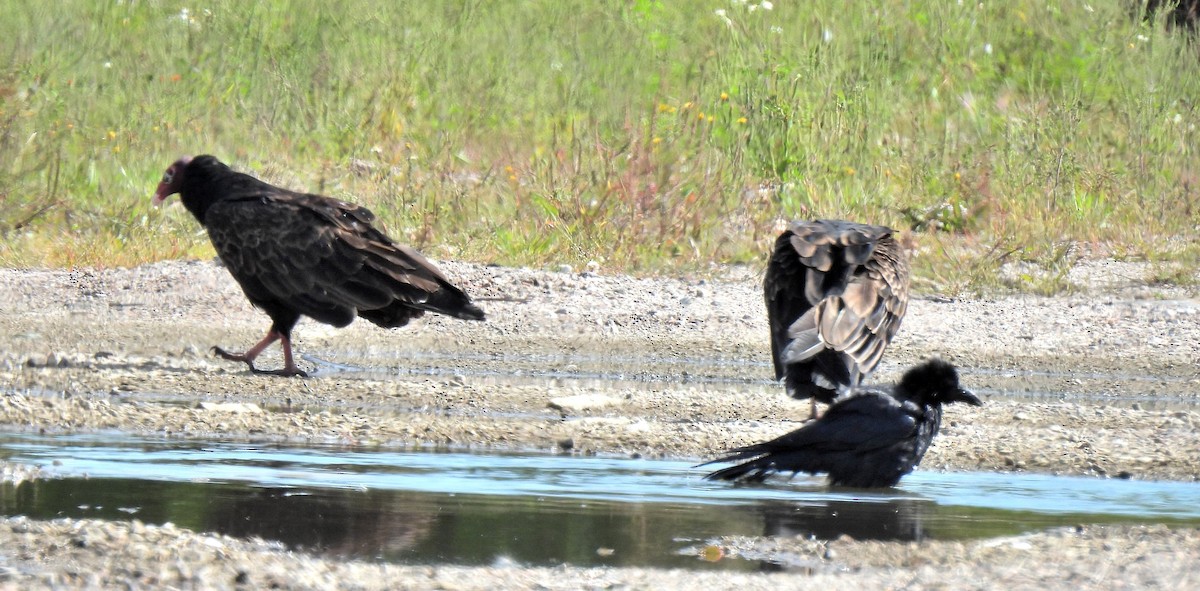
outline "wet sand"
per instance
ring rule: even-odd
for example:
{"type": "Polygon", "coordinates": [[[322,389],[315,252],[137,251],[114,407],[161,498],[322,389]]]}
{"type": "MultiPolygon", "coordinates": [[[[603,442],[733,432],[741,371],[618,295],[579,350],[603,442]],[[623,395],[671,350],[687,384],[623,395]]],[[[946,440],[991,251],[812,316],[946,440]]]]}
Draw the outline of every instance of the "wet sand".
{"type": "MultiPolygon", "coordinates": [[[[301,362],[319,375],[307,379],[252,376],[242,365],[216,359],[207,352],[215,344],[235,351],[258,340],[270,322],[247,303],[224,270],[209,262],[171,262],[132,269],[58,271],[0,270],[0,425],[7,429],[61,431],[116,429],[143,435],[335,442],[375,445],[615,453],[702,460],[726,449],[794,430],[809,411],[770,382],[765,322],[756,273],[744,268],[723,269],[713,278],[646,279],[444,263],[447,274],[465,286],[490,314],[486,324],[431,317],[390,332],[361,321],[342,331],[305,321],[296,330],[298,351],[336,364],[301,362]],[[245,402],[263,411],[235,412],[202,403],[245,402]]],[[[1062,297],[918,298],[875,379],[890,382],[903,368],[934,354],[960,365],[964,383],[987,400],[983,408],[948,407],[943,429],[919,469],[1022,471],[1143,479],[1200,480],[1200,368],[1200,306],[1187,291],[1144,284],[1144,267],[1097,260],[1071,272],[1076,294],[1062,297]]],[[[682,588],[678,573],[652,569],[402,567],[339,562],[285,553],[271,546],[148,526],[94,522],[44,523],[11,520],[0,527],[0,586],[169,585],[191,588],[235,587],[241,571],[204,553],[244,558],[253,587],[269,580],[294,588],[504,588],[682,588]],[[151,556],[165,547],[203,548],[169,573],[151,556]],[[80,531],[94,531],[97,541],[154,535],[153,542],[72,546],[80,531]]],[[[1156,526],[1086,527],[1003,540],[902,543],[763,539],[718,541],[734,555],[742,548],[812,557],[813,571],[750,575],[688,573],[687,579],[720,588],[903,586],[961,588],[1069,583],[1072,587],[1193,586],[1200,567],[1200,534],[1156,526]]],[[[261,360],[266,368],[282,363],[275,349],[261,360]]]]}

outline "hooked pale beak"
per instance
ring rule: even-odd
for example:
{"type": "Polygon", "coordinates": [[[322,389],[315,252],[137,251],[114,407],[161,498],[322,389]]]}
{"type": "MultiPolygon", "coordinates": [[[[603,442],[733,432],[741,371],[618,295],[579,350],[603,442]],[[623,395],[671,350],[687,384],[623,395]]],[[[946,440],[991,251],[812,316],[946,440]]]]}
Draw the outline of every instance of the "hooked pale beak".
{"type": "Polygon", "coordinates": [[[168,193],[169,187],[164,183],[160,183],[152,199],[152,205],[156,207],[161,206],[170,193],[168,193]]]}
{"type": "Polygon", "coordinates": [[[160,182],[152,199],[152,204],[157,207],[161,205],[168,196],[180,192],[184,170],[193,158],[189,156],[184,156],[171,165],[164,173],[160,182]]]}

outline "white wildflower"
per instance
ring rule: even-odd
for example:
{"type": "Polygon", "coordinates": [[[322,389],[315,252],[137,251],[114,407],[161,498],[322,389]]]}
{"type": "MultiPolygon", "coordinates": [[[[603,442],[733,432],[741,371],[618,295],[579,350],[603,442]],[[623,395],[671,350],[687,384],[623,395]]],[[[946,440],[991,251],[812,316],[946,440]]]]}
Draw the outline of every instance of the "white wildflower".
{"type": "MultiPolygon", "coordinates": [[[[198,27],[199,24],[196,18],[191,14],[189,9],[183,6],[178,13],[171,18],[182,22],[192,27],[198,27]]],[[[206,16],[211,15],[209,11],[205,10],[204,12],[206,16]]]]}

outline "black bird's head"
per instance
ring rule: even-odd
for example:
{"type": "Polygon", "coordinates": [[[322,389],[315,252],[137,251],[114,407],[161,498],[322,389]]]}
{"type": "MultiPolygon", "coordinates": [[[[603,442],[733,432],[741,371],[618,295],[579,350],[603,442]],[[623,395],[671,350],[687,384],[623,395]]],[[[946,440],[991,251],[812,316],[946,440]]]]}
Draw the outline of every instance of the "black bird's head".
{"type": "Polygon", "coordinates": [[[897,394],[908,400],[920,399],[927,403],[947,404],[954,402],[963,402],[976,406],[981,406],[982,402],[976,395],[960,386],[958,373],[955,367],[945,360],[934,358],[917,365],[906,371],[896,388],[897,394]]]}
{"type": "Polygon", "coordinates": [[[221,198],[228,189],[228,179],[234,176],[227,166],[211,155],[203,155],[198,157],[183,156],[169,166],[163,175],[152,200],[153,205],[160,206],[170,195],[179,194],[184,205],[203,223],[204,213],[211,204],[221,198]]]}

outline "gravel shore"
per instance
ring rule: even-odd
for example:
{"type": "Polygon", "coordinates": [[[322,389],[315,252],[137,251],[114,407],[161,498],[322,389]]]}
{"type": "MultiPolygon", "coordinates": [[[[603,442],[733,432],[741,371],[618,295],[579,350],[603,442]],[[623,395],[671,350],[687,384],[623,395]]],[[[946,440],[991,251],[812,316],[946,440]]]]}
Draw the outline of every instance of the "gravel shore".
{"type": "MultiPolygon", "coordinates": [[[[112,429],[145,435],[555,451],[568,441],[573,451],[705,459],[729,447],[773,437],[796,427],[808,411],[770,383],[765,321],[756,273],[744,268],[719,269],[712,277],[654,279],[444,263],[442,268],[490,313],[486,324],[430,317],[393,332],[360,322],[340,331],[306,321],[297,328],[297,349],[327,362],[303,362],[318,375],[304,380],[258,377],[206,353],[215,344],[237,351],[260,338],[270,322],[249,306],[226,271],[209,262],[169,262],[126,270],[0,270],[0,424],[10,430],[82,431],[112,429]]],[[[943,429],[919,469],[1022,471],[1143,479],[1200,480],[1200,368],[1200,305],[1189,291],[1146,284],[1147,267],[1095,260],[1072,270],[1073,295],[1060,297],[922,298],[915,300],[876,380],[893,380],[905,367],[934,354],[960,365],[964,384],[986,399],[983,408],[948,407],[943,429]]],[[[716,588],[883,587],[932,588],[1195,588],[1200,567],[1200,532],[1153,526],[1090,526],[999,540],[895,543],[764,538],[722,541],[730,552],[811,554],[813,571],[747,575],[642,569],[419,567],[340,562],[287,552],[269,543],[225,538],[165,526],[87,521],[40,522],[16,518],[0,522],[0,587],[19,588],[261,588],[639,588],[670,589],[699,584],[716,588]]],[[[26,480],[43,476],[20,466],[4,465],[5,480],[26,480]]],[[[262,365],[280,364],[277,351],[270,351],[262,365]]]]}

